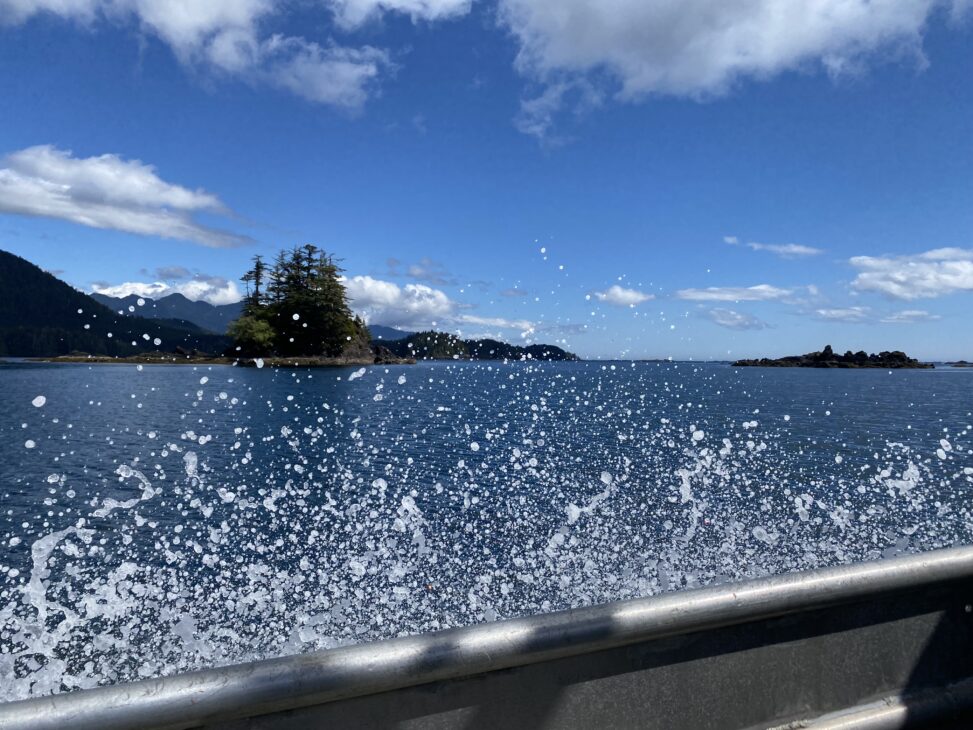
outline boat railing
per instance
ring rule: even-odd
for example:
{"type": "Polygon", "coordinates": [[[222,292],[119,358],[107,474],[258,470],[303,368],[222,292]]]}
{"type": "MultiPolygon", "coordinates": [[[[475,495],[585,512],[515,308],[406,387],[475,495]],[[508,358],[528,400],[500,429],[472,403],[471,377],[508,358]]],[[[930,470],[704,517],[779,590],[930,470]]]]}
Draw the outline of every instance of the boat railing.
{"type": "Polygon", "coordinates": [[[973,706],[973,547],[958,547],[925,553],[756,579],[303,654],[1,704],[1,729],[254,727],[269,728],[352,727],[469,728],[508,727],[899,727],[959,717],[973,706]]]}

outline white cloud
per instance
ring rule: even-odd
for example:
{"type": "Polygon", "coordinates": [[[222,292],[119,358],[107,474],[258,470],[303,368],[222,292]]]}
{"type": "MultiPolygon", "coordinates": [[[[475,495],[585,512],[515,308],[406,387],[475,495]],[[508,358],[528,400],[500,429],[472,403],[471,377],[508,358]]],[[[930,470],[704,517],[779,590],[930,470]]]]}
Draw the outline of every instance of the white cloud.
{"type": "Polygon", "coordinates": [[[922,322],[939,320],[941,317],[924,310],[903,310],[889,315],[883,318],[880,322],[892,324],[909,324],[922,322]]]}
{"type": "Polygon", "coordinates": [[[456,324],[465,324],[498,328],[503,329],[516,329],[522,331],[522,335],[526,336],[535,330],[535,324],[531,321],[523,319],[511,319],[499,317],[483,317],[474,315],[462,314],[455,318],[456,324]]]}
{"type": "Polygon", "coordinates": [[[555,118],[563,104],[563,99],[571,85],[562,82],[548,85],[537,97],[522,100],[520,111],[514,120],[515,127],[521,132],[535,137],[540,140],[557,143],[558,139],[551,140],[547,137],[555,122],[555,118]]]}
{"type": "Polygon", "coordinates": [[[752,315],[738,312],[729,309],[719,308],[714,308],[704,313],[705,317],[716,324],[723,327],[736,330],[755,330],[764,329],[768,327],[767,323],[752,315]]]}
{"type": "Polygon", "coordinates": [[[448,19],[465,15],[470,11],[472,0],[329,0],[338,24],[346,28],[354,28],[381,16],[383,12],[392,11],[409,15],[414,23],[422,20],[431,21],[448,19]]]}
{"type": "Polygon", "coordinates": [[[360,109],[367,100],[372,84],[385,69],[392,65],[386,51],[367,46],[358,49],[333,46],[324,47],[302,39],[274,36],[262,46],[266,60],[262,76],[272,84],[313,102],[354,109],[360,109]]]}
{"type": "Polygon", "coordinates": [[[766,244],[751,242],[746,245],[753,250],[771,252],[783,258],[798,258],[818,255],[824,252],[820,249],[800,244],[766,244]]]}
{"type": "Polygon", "coordinates": [[[936,7],[948,7],[959,13],[962,5],[946,0],[670,0],[500,0],[501,18],[521,44],[517,67],[533,77],[547,80],[594,71],[608,71],[621,85],[619,96],[627,100],[651,94],[702,97],[725,93],[741,78],[765,79],[789,70],[822,67],[833,75],[855,71],[884,54],[910,53],[921,61],[922,32],[936,7]]]}
{"type": "Polygon", "coordinates": [[[701,301],[757,301],[778,300],[790,295],[792,290],[775,287],[767,284],[748,287],[710,287],[702,289],[685,289],[677,292],[677,297],[684,300],[701,301]]]}
{"type": "MultiPolygon", "coordinates": [[[[490,327],[499,330],[517,330],[523,338],[531,335],[535,329],[535,324],[529,320],[475,315],[462,311],[470,307],[451,298],[444,292],[423,284],[407,284],[403,286],[364,275],[345,278],[344,283],[352,309],[370,323],[415,330],[435,328],[440,330],[461,328],[465,326],[490,327]]],[[[499,336],[498,332],[491,332],[491,336],[499,336]]]]}
{"type": "Polygon", "coordinates": [[[625,288],[618,285],[613,285],[604,291],[598,292],[594,292],[594,296],[600,301],[616,306],[623,307],[632,307],[650,300],[655,299],[654,295],[634,289],[625,288]]]}
{"type": "MultiPolygon", "coordinates": [[[[366,46],[353,48],[319,44],[298,36],[268,35],[260,32],[267,20],[284,14],[289,4],[279,0],[0,0],[0,25],[17,25],[39,14],[52,14],[92,29],[100,22],[137,26],[142,33],[156,37],[169,46],[182,65],[224,76],[237,76],[249,82],[263,83],[286,90],[313,102],[354,109],[363,105],[379,75],[391,67],[387,51],[366,46]]],[[[346,6],[360,8],[370,5],[409,13],[416,17],[426,14],[434,18],[443,2],[393,0],[389,2],[331,2],[336,13],[346,6]]]]}
{"type": "Polygon", "coordinates": [[[823,320],[832,322],[853,323],[861,323],[869,320],[871,315],[869,309],[865,307],[855,306],[854,307],[838,308],[824,308],[815,310],[816,317],[823,320]]]}
{"type": "Polygon", "coordinates": [[[924,310],[904,310],[892,313],[880,318],[868,307],[862,306],[852,306],[841,308],[823,308],[815,310],[814,314],[816,318],[824,321],[857,324],[874,322],[876,321],[888,324],[907,324],[939,320],[940,316],[924,310]]]}
{"type": "Polygon", "coordinates": [[[132,295],[156,299],[175,293],[181,294],[193,301],[204,301],[216,305],[235,303],[241,300],[242,295],[235,282],[218,277],[197,277],[192,280],[173,284],[165,282],[126,282],[115,285],[106,285],[98,284],[91,287],[94,292],[108,296],[122,298],[132,295]]]}
{"type": "Polygon", "coordinates": [[[370,322],[408,329],[432,327],[454,315],[460,305],[443,292],[423,284],[409,284],[402,286],[368,276],[359,275],[345,279],[344,283],[353,310],[370,322]]]}
{"type": "Polygon", "coordinates": [[[877,257],[859,256],[851,258],[849,263],[860,271],[852,285],[855,290],[879,292],[891,297],[907,300],[923,298],[933,298],[956,292],[973,291],[973,250],[956,248],[940,248],[912,256],[877,257]]]}
{"type": "Polygon", "coordinates": [[[582,78],[576,78],[569,81],[563,80],[545,85],[536,96],[521,99],[519,112],[514,119],[514,125],[521,132],[535,137],[547,146],[558,146],[569,141],[568,137],[552,133],[559,112],[570,100],[579,114],[598,106],[603,102],[603,95],[597,87],[582,78]]]}
{"type": "Polygon", "coordinates": [[[69,152],[44,144],[12,153],[0,162],[0,212],[37,217],[55,218],[91,227],[191,241],[213,247],[230,247],[248,243],[248,237],[203,225],[193,217],[199,213],[229,214],[228,210],[215,195],[199,189],[193,190],[164,181],[157,175],[154,167],[137,160],[126,160],[112,154],[78,159],[69,152]]]}
{"type": "MultiPolygon", "coordinates": [[[[766,244],[755,242],[749,242],[744,245],[755,251],[764,251],[769,252],[784,258],[797,258],[818,255],[824,252],[820,249],[800,244],[766,244]]],[[[741,245],[738,237],[734,236],[723,236],[724,243],[735,246],[741,245]]]]}

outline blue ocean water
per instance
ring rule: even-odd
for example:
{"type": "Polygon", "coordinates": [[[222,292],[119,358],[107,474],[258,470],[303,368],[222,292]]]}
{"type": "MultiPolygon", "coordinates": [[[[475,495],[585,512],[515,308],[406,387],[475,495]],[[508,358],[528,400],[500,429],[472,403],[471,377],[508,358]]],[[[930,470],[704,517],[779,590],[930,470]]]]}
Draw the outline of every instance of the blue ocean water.
{"type": "Polygon", "coordinates": [[[973,370],[859,371],[733,368],[723,364],[588,362],[580,363],[432,363],[352,369],[288,370],[179,366],[0,364],[0,700],[21,697],[713,583],[970,542],[973,478],[973,370]]]}

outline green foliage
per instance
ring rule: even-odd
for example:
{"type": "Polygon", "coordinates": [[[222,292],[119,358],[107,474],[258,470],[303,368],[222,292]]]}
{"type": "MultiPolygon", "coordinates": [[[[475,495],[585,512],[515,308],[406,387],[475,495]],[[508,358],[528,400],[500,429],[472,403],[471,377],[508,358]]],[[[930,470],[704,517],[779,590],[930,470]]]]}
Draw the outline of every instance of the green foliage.
{"type": "Polygon", "coordinates": [[[268,322],[251,315],[245,315],[231,323],[227,333],[234,341],[239,348],[239,354],[246,356],[256,356],[273,351],[275,336],[275,332],[268,322]]]}
{"type": "Polygon", "coordinates": [[[549,345],[530,345],[525,347],[513,345],[490,339],[461,339],[454,335],[434,331],[418,332],[404,339],[381,342],[383,346],[397,356],[426,360],[460,359],[485,360],[522,360],[569,361],[578,360],[577,356],[558,347],[549,345]]]}
{"type": "Polygon", "coordinates": [[[278,255],[273,266],[268,268],[260,256],[255,256],[253,268],[241,278],[247,287],[244,308],[245,316],[231,327],[231,335],[242,353],[250,355],[275,354],[281,356],[339,356],[350,347],[368,343],[370,338],[364,322],[352,315],[341,279],[341,269],[332,256],[309,244],[278,255]]]}
{"type": "Polygon", "coordinates": [[[432,331],[426,331],[417,333],[405,339],[384,344],[396,354],[402,357],[413,357],[417,359],[469,359],[470,355],[469,349],[466,343],[454,335],[432,331]]]}

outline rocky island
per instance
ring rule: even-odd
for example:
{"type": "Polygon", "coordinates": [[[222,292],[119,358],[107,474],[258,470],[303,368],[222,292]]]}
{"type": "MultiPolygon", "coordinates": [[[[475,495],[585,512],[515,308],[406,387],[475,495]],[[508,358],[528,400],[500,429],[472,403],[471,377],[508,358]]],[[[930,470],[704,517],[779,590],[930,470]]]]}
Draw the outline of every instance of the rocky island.
{"type": "Polygon", "coordinates": [[[772,359],[767,358],[738,360],[732,363],[735,367],[793,367],[859,369],[869,368],[880,369],[934,369],[934,364],[921,362],[900,351],[884,351],[877,354],[871,354],[861,351],[855,353],[848,351],[843,355],[835,353],[829,344],[822,351],[801,355],[772,359]]]}

